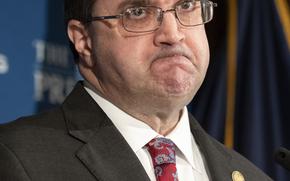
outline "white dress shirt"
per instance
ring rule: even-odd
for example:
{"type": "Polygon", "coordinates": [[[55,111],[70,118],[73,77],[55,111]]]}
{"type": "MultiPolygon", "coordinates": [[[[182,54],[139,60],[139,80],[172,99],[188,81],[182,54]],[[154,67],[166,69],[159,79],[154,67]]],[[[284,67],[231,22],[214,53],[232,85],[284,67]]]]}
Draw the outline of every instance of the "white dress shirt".
{"type": "MultiPolygon", "coordinates": [[[[156,181],[154,170],[150,154],[147,150],[145,146],[151,140],[156,137],[164,137],[160,135],[149,126],[143,122],[133,117],[120,109],[110,102],[103,98],[93,91],[89,83],[85,82],[85,88],[87,91],[111,120],[116,127],[128,143],[132,149],[139,159],[149,177],[151,181],[156,181]]],[[[177,147],[176,152],[176,165],[178,177],[179,181],[208,181],[209,179],[202,156],[192,134],[191,133],[190,128],[187,108],[185,107],[179,122],[175,128],[165,137],[170,139],[174,142],[177,147]]]]}

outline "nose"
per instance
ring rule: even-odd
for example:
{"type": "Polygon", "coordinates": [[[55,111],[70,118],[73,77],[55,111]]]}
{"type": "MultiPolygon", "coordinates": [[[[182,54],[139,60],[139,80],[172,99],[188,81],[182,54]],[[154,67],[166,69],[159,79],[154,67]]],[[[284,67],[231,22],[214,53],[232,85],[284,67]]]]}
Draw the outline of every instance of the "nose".
{"type": "Polygon", "coordinates": [[[159,28],[155,33],[154,42],[156,46],[171,46],[176,44],[179,43],[185,39],[185,35],[180,29],[180,25],[175,15],[174,11],[164,11],[162,22],[159,28]]]}

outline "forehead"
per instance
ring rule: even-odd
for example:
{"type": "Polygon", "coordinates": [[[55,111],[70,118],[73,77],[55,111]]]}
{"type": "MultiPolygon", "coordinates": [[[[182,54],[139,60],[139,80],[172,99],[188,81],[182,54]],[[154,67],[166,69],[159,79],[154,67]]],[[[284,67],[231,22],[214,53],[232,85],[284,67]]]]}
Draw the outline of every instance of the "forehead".
{"type": "Polygon", "coordinates": [[[95,5],[98,6],[95,8],[99,9],[103,9],[102,8],[108,9],[108,8],[113,11],[115,10],[119,10],[124,8],[125,7],[129,5],[149,5],[164,6],[170,6],[181,0],[97,0],[95,5]]]}

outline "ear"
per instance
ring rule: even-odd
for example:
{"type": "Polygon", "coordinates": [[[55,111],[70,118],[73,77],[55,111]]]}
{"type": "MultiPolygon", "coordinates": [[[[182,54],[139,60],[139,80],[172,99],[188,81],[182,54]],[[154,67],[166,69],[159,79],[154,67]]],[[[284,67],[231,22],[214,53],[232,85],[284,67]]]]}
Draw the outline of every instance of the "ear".
{"type": "Polygon", "coordinates": [[[93,66],[93,61],[91,61],[91,40],[89,36],[88,37],[88,32],[85,26],[80,21],[76,20],[70,20],[68,23],[67,32],[70,40],[74,45],[75,49],[78,53],[81,59],[81,61],[85,61],[86,65],[90,67],[93,66]]]}

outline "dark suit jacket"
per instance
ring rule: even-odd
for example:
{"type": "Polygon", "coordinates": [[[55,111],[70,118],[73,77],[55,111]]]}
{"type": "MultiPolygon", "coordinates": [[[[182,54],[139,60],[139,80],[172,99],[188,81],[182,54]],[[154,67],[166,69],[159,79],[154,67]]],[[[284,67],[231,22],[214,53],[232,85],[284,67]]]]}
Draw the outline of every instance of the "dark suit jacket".
{"type": "MultiPolygon", "coordinates": [[[[5,124],[0,126],[0,181],[97,181],[150,181],[140,162],[120,133],[105,114],[84,89],[82,84],[78,83],[72,92],[63,103],[60,108],[44,113],[29,117],[21,118],[13,122],[5,124]]],[[[190,115],[191,126],[191,130],[201,150],[205,157],[212,180],[217,181],[228,181],[232,180],[232,172],[236,170],[241,172],[244,176],[246,181],[258,181],[271,180],[252,164],[234,151],[229,150],[205,133],[194,118],[190,115]]]]}

